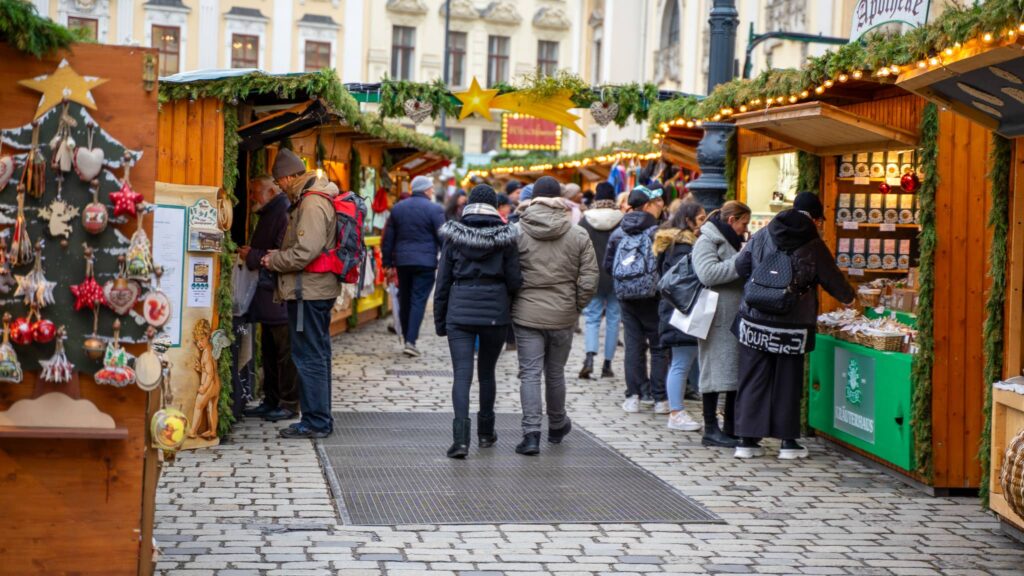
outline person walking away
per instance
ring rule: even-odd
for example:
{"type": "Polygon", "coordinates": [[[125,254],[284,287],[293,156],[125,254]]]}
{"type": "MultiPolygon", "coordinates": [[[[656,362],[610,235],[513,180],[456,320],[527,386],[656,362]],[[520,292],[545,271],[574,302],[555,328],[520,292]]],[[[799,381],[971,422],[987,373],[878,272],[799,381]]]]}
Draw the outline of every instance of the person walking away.
{"type": "Polygon", "coordinates": [[[427,302],[434,285],[438,251],[441,243],[439,231],[445,220],[443,208],[430,200],[433,183],[429,177],[416,176],[411,183],[412,197],[393,206],[382,242],[382,261],[390,276],[397,277],[399,297],[399,316],[404,344],[403,353],[411,357],[419,357],[421,353],[416,346],[427,302]]]}
{"type": "Polygon", "coordinates": [[[744,282],[736,271],[734,259],[741,250],[751,215],[749,207],[739,201],[729,201],[709,215],[694,246],[691,258],[698,278],[704,286],[718,293],[718,303],[707,338],[698,341],[698,358],[700,369],[699,389],[702,395],[704,427],[702,442],[704,446],[735,448],[739,440],[734,435],[736,392],[739,386],[737,370],[739,346],[731,328],[742,299],[744,282]],[[719,426],[717,412],[720,393],[725,393],[725,403],[723,427],[719,426]]]}
{"type": "MultiPolygon", "coordinates": [[[[615,295],[612,276],[601,266],[597,291],[584,310],[585,324],[585,361],[579,375],[580,379],[589,379],[594,369],[594,359],[599,349],[602,315],[605,320],[605,336],[603,362],[601,374],[602,379],[614,377],[612,365],[617,345],[621,315],[619,302],[615,295]]],[[[598,262],[604,262],[609,239],[622,220],[623,214],[616,208],[614,189],[610,183],[600,182],[596,187],[595,199],[592,207],[585,212],[579,225],[587,232],[593,245],[598,262]]]]}
{"type": "Polygon", "coordinates": [[[590,300],[597,288],[599,273],[593,246],[587,234],[582,228],[572,225],[560,195],[560,185],[553,177],[543,176],[534,184],[532,201],[521,203],[518,245],[523,284],[513,303],[513,326],[516,336],[521,385],[520,394],[523,413],[523,439],[516,449],[518,454],[533,455],[539,454],[542,406],[546,403],[549,427],[548,441],[557,444],[571,431],[571,421],[566,412],[565,366],[571,349],[574,327],[581,311],[590,300]],[[541,389],[542,375],[545,383],[545,393],[542,400],[541,389]]]}
{"type": "Polygon", "coordinates": [[[621,304],[623,325],[625,332],[625,359],[626,399],[622,406],[624,411],[632,413],[639,412],[642,397],[650,393],[656,414],[669,414],[665,385],[667,358],[659,337],[659,296],[657,290],[659,276],[653,245],[657,224],[664,206],[660,190],[652,191],[643,186],[636,186],[627,199],[632,210],[623,217],[620,227],[610,237],[604,261],[605,271],[613,277],[615,292],[621,304]],[[648,372],[648,354],[650,358],[650,368],[648,372]]]}
{"type": "Polygon", "coordinates": [[[291,203],[288,224],[280,249],[268,251],[261,259],[261,266],[277,274],[277,299],[286,301],[291,355],[298,375],[301,420],[280,431],[283,438],[325,438],[333,432],[333,418],[331,412],[331,344],[329,330],[331,311],[342,287],[336,274],[330,272],[306,272],[306,268],[323,253],[334,248],[337,242],[336,217],[333,198],[339,194],[338,188],[325,177],[306,170],[303,161],[290,150],[282,149],[277,154],[272,170],[275,181],[286,192],[291,203]]]}
{"type": "Polygon", "coordinates": [[[281,189],[276,186],[269,175],[261,175],[254,179],[250,185],[251,195],[250,203],[259,219],[250,239],[250,245],[239,247],[238,254],[249,270],[259,271],[256,291],[248,311],[249,321],[261,324],[260,344],[263,356],[263,383],[264,399],[257,407],[245,409],[243,415],[253,417],[261,417],[265,420],[273,422],[297,418],[299,409],[299,397],[298,378],[291,356],[287,307],[284,301],[275,301],[276,275],[260,265],[262,259],[270,250],[279,250],[282,246],[288,224],[291,203],[281,189]]]}
{"type": "Polygon", "coordinates": [[[465,192],[461,190],[458,190],[449,197],[445,204],[444,211],[444,217],[446,222],[449,221],[456,220],[460,217],[467,200],[467,196],[465,192]]]}
{"type": "Polygon", "coordinates": [[[777,213],[767,227],[755,233],[735,262],[738,274],[747,281],[748,287],[733,329],[739,341],[739,387],[736,405],[736,432],[742,439],[734,453],[739,459],[765,455],[759,442],[762,438],[773,437],[781,440],[779,459],[806,458],[808,450],[799,444],[805,354],[814,349],[819,285],[843,304],[852,304],[857,295],[835,263],[835,258],[819,235],[818,229],[824,222],[824,211],[818,195],[803,191],[794,199],[794,208],[777,213]],[[765,275],[776,276],[789,273],[793,277],[786,288],[767,294],[749,287],[763,284],[765,275]]]}
{"type": "Polygon", "coordinates": [[[454,376],[452,398],[454,411],[453,442],[446,455],[451,458],[463,458],[468,454],[471,422],[469,415],[470,389],[473,379],[474,345],[478,340],[477,368],[480,391],[480,407],[477,417],[478,444],[482,449],[496,443],[494,406],[496,391],[495,369],[511,320],[511,301],[522,284],[517,240],[518,229],[505,223],[497,210],[497,195],[489,185],[478,185],[472,190],[460,221],[449,221],[440,229],[444,242],[439,265],[434,301],[434,317],[437,334],[448,338],[454,376]]]}
{"type": "MultiPolygon", "coordinates": [[[[666,388],[670,412],[667,427],[674,430],[693,431],[700,430],[701,424],[691,418],[684,410],[684,390],[688,377],[699,380],[699,369],[697,339],[671,326],[670,321],[675,309],[667,299],[661,298],[659,305],[659,333],[661,345],[670,351],[671,358],[666,381],[666,388]]],[[[680,205],[655,236],[653,250],[658,259],[658,268],[662,276],[692,251],[698,233],[706,218],[702,205],[691,201],[680,205]]]]}
{"type": "Polygon", "coordinates": [[[563,186],[562,191],[562,197],[566,203],[566,207],[571,211],[571,221],[574,225],[579,224],[583,214],[581,202],[582,200],[582,194],[580,186],[574,183],[568,183],[563,186]]]}

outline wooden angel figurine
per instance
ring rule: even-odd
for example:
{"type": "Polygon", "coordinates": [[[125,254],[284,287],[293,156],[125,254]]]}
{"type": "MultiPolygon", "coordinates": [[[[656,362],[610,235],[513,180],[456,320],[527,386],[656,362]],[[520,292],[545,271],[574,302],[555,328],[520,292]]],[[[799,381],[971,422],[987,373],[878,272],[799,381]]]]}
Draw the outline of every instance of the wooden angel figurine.
{"type": "Polygon", "coordinates": [[[198,435],[206,439],[212,439],[217,436],[218,418],[218,407],[221,385],[217,364],[217,360],[220,350],[214,350],[213,333],[209,320],[202,319],[197,322],[193,334],[198,353],[193,365],[193,369],[200,374],[200,383],[197,392],[191,427],[188,434],[189,438],[194,438],[198,435]]]}

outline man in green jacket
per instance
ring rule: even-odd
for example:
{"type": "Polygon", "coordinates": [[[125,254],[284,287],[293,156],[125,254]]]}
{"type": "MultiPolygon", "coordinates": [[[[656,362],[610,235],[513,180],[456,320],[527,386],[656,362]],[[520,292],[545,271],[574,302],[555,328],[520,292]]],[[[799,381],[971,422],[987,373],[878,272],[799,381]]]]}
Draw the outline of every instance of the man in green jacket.
{"type": "Polygon", "coordinates": [[[325,438],[334,430],[331,410],[331,344],[329,330],[332,309],[342,287],[334,273],[311,273],[303,270],[322,252],[334,247],[336,240],[336,215],[332,199],[340,192],[326,177],[307,170],[301,159],[288,149],[282,149],[276,156],[272,171],[274,179],[288,195],[291,202],[288,225],[281,249],[269,252],[261,260],[262,266],[276,273],[278,279],[276,297],[287,304],[292,358],[299,376],[301,420],[280,432],[283,438],[325,438]]]}

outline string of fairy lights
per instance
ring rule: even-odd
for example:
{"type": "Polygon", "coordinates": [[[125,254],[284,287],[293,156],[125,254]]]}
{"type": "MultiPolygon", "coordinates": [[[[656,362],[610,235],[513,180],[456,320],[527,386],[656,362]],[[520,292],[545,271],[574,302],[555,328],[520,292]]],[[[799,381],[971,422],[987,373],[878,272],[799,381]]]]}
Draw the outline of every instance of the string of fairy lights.
{"type": "Polygon", "coordinates": [[[663,155],[660,151],[648,152],[619,151],[619,152],[589,156],[572,160],[560,161],[555,160],[551,162],[528,165],[497,166],[486,169],[470,169],[464,176],[461,182],[463,187],[468,186],[474,177],[487,178],[496,176],[543,172],[554,170],[576,169],[594,165],[610,165],[620,162],[633,160],[646,161],[657,159],[663,155]]]}

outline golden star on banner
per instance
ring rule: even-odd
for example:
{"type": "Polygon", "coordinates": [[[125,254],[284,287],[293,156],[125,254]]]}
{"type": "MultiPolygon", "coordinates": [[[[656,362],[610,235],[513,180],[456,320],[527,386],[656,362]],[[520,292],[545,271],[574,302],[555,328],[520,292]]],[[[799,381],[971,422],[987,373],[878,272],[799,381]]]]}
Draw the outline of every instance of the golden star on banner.
{"type": "Polygon", "coordinates": [[[65,101],[73,101],[92,109],[96,109],[96,104],[91,94],[90,90],[108,81],[107,79],[90,76],[81,76],[63,59],[53,73],[48,75],[41,75],[31,79],[21,80],[17,83],[23,86],[43,93],[33,120],[37,120],[51,109],[65,101]]]}
{"type": "Polygon", "coordinates": [[[473,77],[469,91],[452,94],[463,103],[462,104],[459,120],[463,120],[470,115],[475,112],[484,118],[490,121],[492,119],[490,111],[490,103],[498,94],[499,90],[485,90],[481,88],[476,78],[477,77],[473,77]]]}

